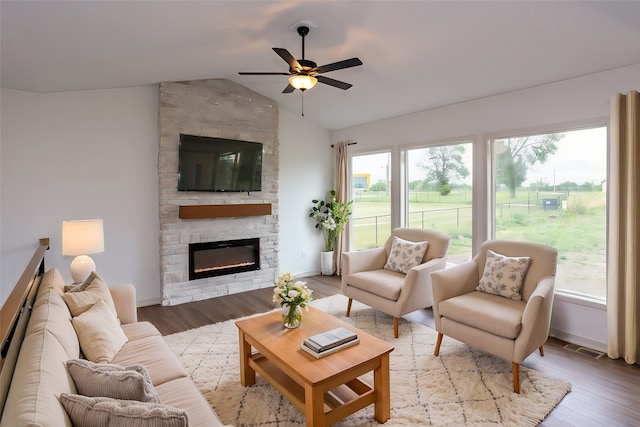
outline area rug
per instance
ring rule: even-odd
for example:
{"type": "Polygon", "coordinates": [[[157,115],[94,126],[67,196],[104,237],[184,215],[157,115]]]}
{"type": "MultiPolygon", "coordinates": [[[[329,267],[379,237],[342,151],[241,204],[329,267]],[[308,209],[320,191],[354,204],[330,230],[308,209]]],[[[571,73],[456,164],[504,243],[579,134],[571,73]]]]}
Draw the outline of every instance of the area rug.
{"type": "MultiPolygon", "coordinates": [[[[521,367],[521,394],[512,393],[511,363],[471,348],[450,338],[444,338],[438,358],[432,355],[437,335],[435,331],[422,325],[400,320],[400,338],[393,338],[393,322],[392,317],[354,301],[350,319],[344,316],[347,300],[342,294],[313,301],[312,305],[392,344],[395,348],[390,357],[391,391],[391,418],[384,426],[537,426],[571,389],[567,382],[552,378],[525,367],[521,367]]],[[[171,348],[179,357],[192,378],[223,422],[240,427],[284,427],[305,425],[305,417],[278,392],[259,376],[254,386],[242,387],[239,377],[238,332],[233,319],[164,337],[171,348]]],[[[336,426],[379,426],[373,418],[373,406],[359,411],[340,422],[336,426]]]]}

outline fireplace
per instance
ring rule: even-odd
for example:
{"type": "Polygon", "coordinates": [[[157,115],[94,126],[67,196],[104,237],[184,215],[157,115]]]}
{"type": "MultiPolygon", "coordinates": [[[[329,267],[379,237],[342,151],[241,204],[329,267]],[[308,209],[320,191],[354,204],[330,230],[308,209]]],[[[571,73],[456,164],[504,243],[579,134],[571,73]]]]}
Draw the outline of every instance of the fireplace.
{"type": "Polygon", "coordinates": [[[253,238],[251,239],[244,239],[210,242],[189,244],[189,280],[193,280],[217,276],[232,274],[260,269],[260,259],[259,238],[253,238]]]}

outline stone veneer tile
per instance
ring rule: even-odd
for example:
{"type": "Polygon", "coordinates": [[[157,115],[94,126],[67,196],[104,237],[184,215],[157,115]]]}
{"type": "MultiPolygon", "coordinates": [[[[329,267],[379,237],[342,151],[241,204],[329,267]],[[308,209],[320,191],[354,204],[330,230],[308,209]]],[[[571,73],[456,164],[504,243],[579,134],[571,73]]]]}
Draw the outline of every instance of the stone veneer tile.
{"type": "Polygon", "coordinates": [[[159,182],[160,240],[160,262],[163,297],[163,305],[173,305],[271,286],[278,271],[278,162],[279,154],[278,131],[278,108],[274,101],[226,79],[179,82],[165,82],[160,85],[159,120],[159,156],[158,160],[159,182]],[[180,133],[263,142],[263,163],[262,191],[249,194],[241,193],[177,192],[178,168],[178,142],[180,133]],[[261,270],[192,281],[188,281],[188,243],[260,237],[261,252],[260,256],[261,270]],[[178,218],[178,205],[221,204],[228,203],[272,203],[272,216],[258,217],[182,220],[178,218]]]}

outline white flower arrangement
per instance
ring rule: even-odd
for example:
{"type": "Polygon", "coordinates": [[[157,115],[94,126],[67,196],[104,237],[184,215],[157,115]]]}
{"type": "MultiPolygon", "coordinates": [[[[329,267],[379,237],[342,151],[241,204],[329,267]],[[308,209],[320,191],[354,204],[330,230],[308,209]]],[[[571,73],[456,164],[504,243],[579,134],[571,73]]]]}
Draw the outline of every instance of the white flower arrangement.
{"type": "Polygon", "coordinates": [[[275,288],[273,290],[273,302],[282,305],[297,306],[305,308],[309,302],[313,299],[312,293],[314,292],[307,287],[306,282],[300,281],[294,281],[294,275],[288,272],[283,274],[277,279],[275,288]]]}

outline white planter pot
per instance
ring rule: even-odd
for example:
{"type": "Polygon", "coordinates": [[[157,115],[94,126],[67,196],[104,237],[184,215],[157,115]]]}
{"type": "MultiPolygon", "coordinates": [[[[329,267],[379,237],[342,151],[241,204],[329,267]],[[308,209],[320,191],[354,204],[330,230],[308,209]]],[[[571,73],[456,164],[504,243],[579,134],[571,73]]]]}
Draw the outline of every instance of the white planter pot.
{"type": "Polygon", "coordinates": [[[322,275],[332,275],[335,273],[334,254],[332,250],[327,252],[321,252],[321,271],[322,275]]]}

